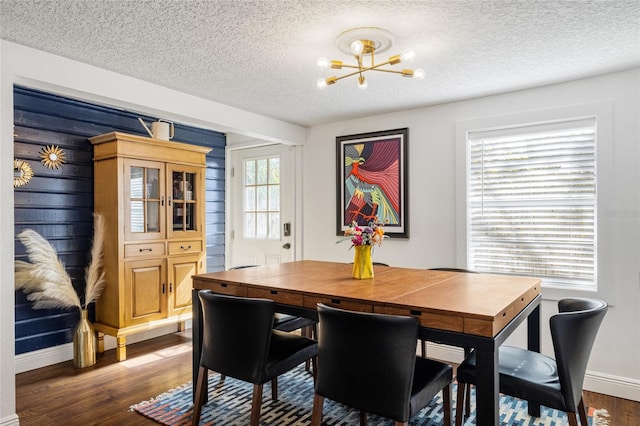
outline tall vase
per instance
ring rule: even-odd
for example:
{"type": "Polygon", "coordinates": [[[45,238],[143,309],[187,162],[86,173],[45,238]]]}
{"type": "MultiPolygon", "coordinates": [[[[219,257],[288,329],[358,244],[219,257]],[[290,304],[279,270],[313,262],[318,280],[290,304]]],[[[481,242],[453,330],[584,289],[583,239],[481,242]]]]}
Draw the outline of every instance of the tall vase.
{"type": "Polygon", "coordinates": [[[369,279],[374,277],[373,266],[371,254],[372,246],[370,245],[362,245],[360,246],[354,246],[355,252],[354,256],[353,271],[353,278],[360,279],[369,279]]]}
{"type": "Polygon", "coordinates": [[[77,368],[82,368],[91,366],[96,363],[96,337],[95,330],[92,324],[88,319],[88,312],[85,308],[80,310],[81,315],[80,319],[74,330],[73,336],[74,366],[77,368]]]}

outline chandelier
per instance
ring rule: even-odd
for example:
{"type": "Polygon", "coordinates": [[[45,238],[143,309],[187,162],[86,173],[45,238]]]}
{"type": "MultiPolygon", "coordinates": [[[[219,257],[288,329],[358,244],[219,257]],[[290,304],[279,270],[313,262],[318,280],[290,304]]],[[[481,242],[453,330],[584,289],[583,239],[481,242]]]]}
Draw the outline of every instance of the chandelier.
{"type": "Polygon", "coordinates": [[[318,58],[318,67],[342,70],[343,68],[355,70],[341,76],[334,76],[319,79],[317,83],[318,88],[322,89],[329,85],[335,84],[339,80],[352,76],[357,76],[358,87],[363,90],[367,88],[368,84],[364,74],[370,71],[374,71],[400,74],[401,76],[420,80],[424,78],[426,72],[422,69],[405,69],[399,70],[382,67],[413,61],[415,53],[409,49],[400,54],[389,57],[387,61],[376,63],[375,55],[383,52],[389,49],[393,43],[393,34],[383,29],[370,27],[363,27],[345,31],[336,38],[336,46],[341,52],[354,56],[356,64],[346,64],[341,61],[324,58],[318,58]]]}

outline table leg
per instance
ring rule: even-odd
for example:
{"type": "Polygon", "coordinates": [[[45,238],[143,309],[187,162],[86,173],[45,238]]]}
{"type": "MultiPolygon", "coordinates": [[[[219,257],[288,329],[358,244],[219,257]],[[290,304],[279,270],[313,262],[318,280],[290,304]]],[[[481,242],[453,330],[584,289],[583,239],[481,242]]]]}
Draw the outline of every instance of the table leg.
{"type": "Polygon", "coordinates": [[[476,386],[476,395],[477,425],[489,425],[493,426],[499,424],[499,372],[498,365],[499,357],[498,346],[496,344],[491,350],[476,348],[477,381],[476,386]]]}
{"type": "MultiPolygon", "coordinates": [[[[528,350],[538,352],[541,350],[540,339],[540,303],[529,315],[527,318],[527,338],[528,350]]],[[[540,417],[540,404],[534,404],[528,401],[528,414],[535,417],[540,417]]]]}
{"type": "MultiPolygon", "coordinates": [[[[193,394],[194,402],[195,400],[195,392],[197,384],[197,379],[199,367],[202,344],[202,334],[203,324],[200,300],[198,294],[199,290],[193,288],[192,293],[192,372],[193,394]]],[[[208,382],[203,383],[205,395],[208,395],[208,382]]]]}

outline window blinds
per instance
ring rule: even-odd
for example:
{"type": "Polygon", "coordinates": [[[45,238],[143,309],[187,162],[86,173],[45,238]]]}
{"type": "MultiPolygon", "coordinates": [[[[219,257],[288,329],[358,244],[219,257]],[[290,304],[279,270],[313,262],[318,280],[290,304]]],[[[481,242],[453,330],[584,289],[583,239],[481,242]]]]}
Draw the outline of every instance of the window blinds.
{"type": "Polygon", "coordinates": [[[543,277],[545,283],[582,287],[595,286],[596,266],[596,118],[582,118],[570,120],[484,131],[469,132],[467,139],[467,174],[468,266],[478,271],[543,277]]]}

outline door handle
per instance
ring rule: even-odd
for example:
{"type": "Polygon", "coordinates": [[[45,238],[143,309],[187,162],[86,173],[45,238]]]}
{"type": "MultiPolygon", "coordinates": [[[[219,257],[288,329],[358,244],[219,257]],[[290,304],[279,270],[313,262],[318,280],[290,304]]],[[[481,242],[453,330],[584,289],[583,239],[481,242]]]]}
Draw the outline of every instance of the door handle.
{"type": "Polygon", "coordinates": [[[291,248],[291,244],[290,243],[286,243],[281,247],[285,249],[289,249],[291,248]]]}

